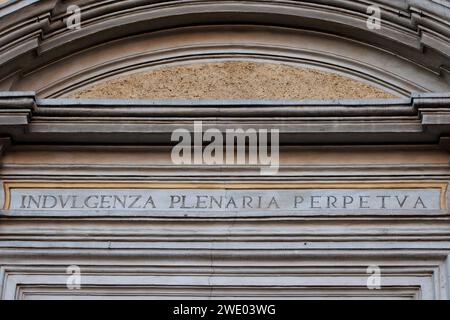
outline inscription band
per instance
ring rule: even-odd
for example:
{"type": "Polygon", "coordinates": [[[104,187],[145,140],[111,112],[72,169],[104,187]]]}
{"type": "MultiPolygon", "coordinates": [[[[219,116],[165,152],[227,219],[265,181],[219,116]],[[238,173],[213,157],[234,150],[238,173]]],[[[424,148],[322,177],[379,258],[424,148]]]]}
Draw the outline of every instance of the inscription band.
{"type": "Polygon", "coordinates": [[[408,209],[413,210],[442,210],[446,208],[446,197],[447,183],[431,182],[402,182],[388,183],[382,182],[322,183],[291,183],[287,184],[275,183],[167,183],[93,182],[12,182],[4,181],[5,197],[4,210],[16,209],[29,210],[55,210],[59,209],[108,210],[124,209],[135,210],[214,210],[218,211],[243,210],[288,210],[292,211],[319,210],[392,210],[408,209]]]}

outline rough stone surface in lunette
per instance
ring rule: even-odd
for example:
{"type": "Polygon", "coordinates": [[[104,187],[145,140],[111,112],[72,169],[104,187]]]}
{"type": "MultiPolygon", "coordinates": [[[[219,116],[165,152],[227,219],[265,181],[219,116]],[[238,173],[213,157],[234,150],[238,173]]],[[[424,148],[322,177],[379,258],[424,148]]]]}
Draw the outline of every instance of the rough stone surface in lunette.
{"type": "Polygon", "coordinates": [[[382,90],[367,84],[336,74],[313,69],[300,68],[281,64],[273,64],[237,61],[174,66],[123,76],[90,86],[72,94],[72,98],[118,98],[141,99],[336,99],[353,98],[357,99],[378,98],[391,98],[395,96],[382,90]]]}

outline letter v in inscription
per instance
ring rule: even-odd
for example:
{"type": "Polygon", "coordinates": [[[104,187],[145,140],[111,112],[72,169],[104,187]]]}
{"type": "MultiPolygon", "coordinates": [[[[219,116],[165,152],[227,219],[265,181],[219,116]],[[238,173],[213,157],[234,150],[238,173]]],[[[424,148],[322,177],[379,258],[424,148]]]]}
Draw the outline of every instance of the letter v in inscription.
{"type": "Polygon", "coordinates": [[[65,209],[67,204],[68,204],[71,197],[72,196],[67,196],[64,202],[64,197],[63,195],[59,195],[58,197],[59,199],[60,205],[61,203],[61,208],[64,209],[65,209]]]}
{"type": "Polygon", "coordinates": [[[400,201],[399,196],[396,196],[397,201],[400,207],[400,208],[404,208],[403,207],[406,201],[409,196],[407,195],[405,196],[404,197],[402,201],[400,201]]]}

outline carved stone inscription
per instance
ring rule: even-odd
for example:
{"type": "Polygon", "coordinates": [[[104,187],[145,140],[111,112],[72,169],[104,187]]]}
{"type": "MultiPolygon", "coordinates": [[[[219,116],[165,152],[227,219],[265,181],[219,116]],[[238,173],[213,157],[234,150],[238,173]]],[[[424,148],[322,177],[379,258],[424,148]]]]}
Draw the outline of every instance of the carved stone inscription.
{"type": "Polygon", "coordinates": [[[148,211],[154,210],[173,211],[189,211],[202,212],[219,211],[223,212],[234,211],[295,211],[299,212],[322,211],[370,211],[385,212],[401,210],[420,211],[441,209],[441,192],[440,188],[406,189],[258,189],[84,189],[51,189],[47,188],[37,189],[32,188],[28,189],[11,189],[9,209],[14,210],[67,210],[148,211]]]}

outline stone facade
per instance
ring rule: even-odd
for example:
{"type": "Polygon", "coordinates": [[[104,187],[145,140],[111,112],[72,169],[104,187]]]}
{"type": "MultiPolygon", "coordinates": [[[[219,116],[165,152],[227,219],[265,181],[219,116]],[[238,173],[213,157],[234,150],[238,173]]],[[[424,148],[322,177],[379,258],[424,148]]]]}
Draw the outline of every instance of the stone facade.
{"type": "MultiPolygon", "coordinates": [[[[81,30],[66,30],[66,3],[54,0],[0,3],[0,90],[0,208],[0,298],[5,299],[87,299],[256,298],[287,299],[450,299],[450,227],[448,185],[450,178],[450,69],[448,7],[433,1],[374,1],[383,8],[384,30],[371,30],[366,27],[367,9],[360,1],[212,1],[145,2],[78,1],[84,17],[81,30]],[[279,167],[276,175],[262,175],[259,166],[198,163],[194,165],[176,164],[171,156],[173,130],[188,129],[191,133],[200,120],[204,129],[279,130],[279,167]],[[162,88],[175,90],[182,79],[173,76],[173,70],[195,70],[198,77],[204,67],[231,65],[261,67],[262,85],[251,84],[248,95],[219,96],[223,87],[213,94],[196,82],[188,95],[159,96],[154,82],[140,83],[158,74],[162,88]],[[260,88],[273,76],[278,81],[287,81],[278,71],[287,77],[311,79],[310,85],[286,88],[286,95],[275,87],[260,88]],[[322,81],[326,90],[323,96],[313,84],[322,81]],[[73,288],[72,276],[79,272],[81,283],[73,288]],[[168,81],[178,79],[177,85],[163,81],[165,72],[170,75],[168,81]],[[154,91],[135,89],[139,84],[154,91]]],[[[233,85],[241,86],[239,76],[233,85]]]]}

